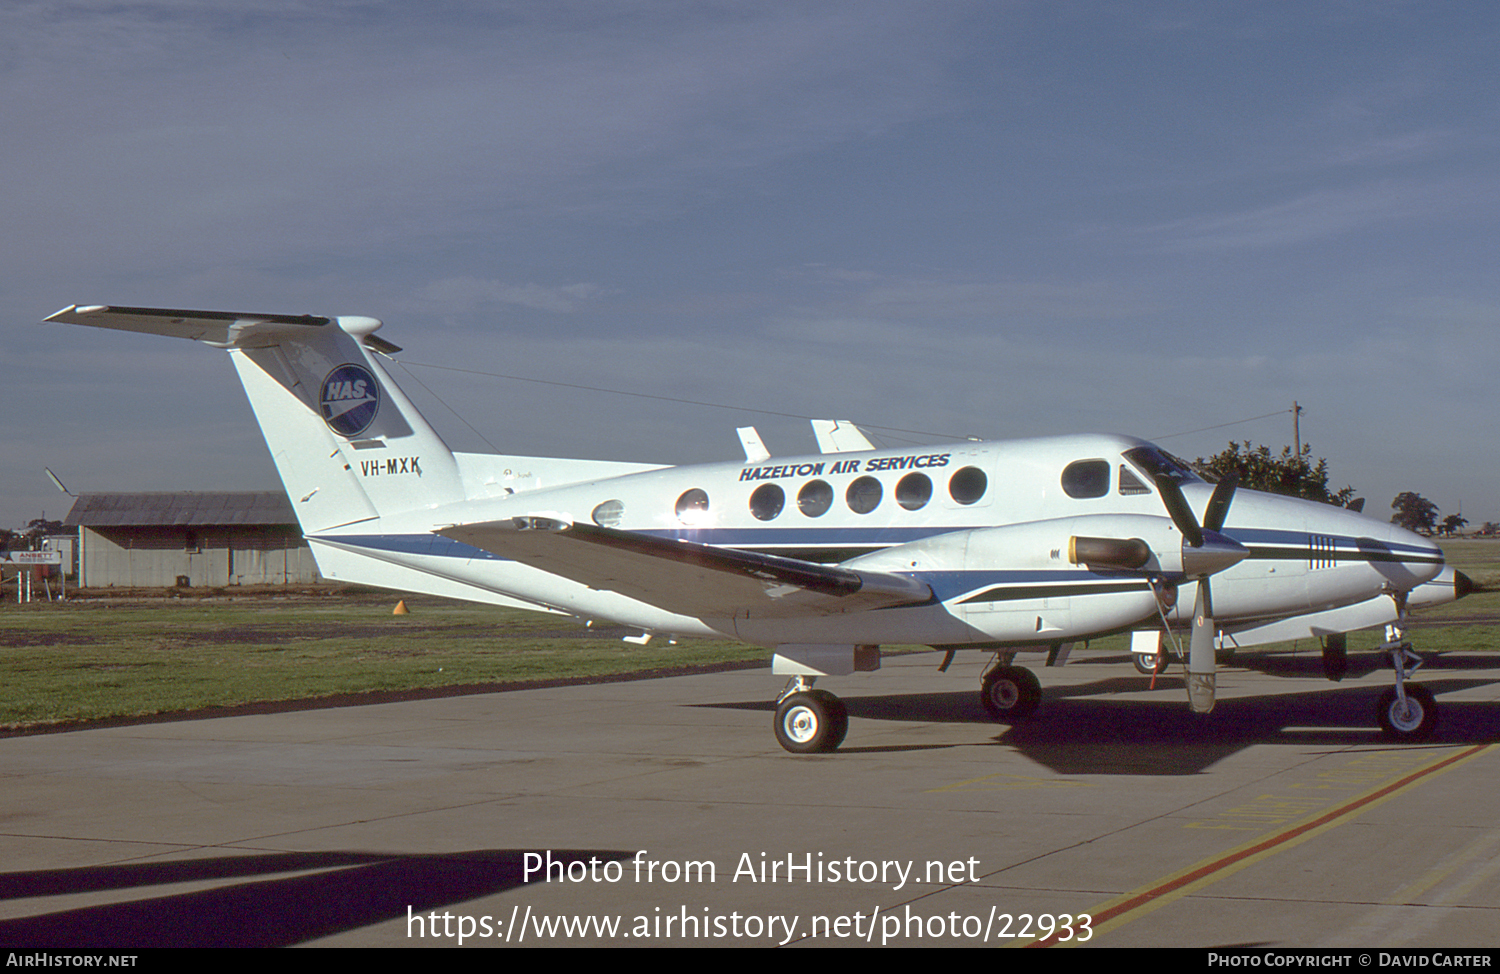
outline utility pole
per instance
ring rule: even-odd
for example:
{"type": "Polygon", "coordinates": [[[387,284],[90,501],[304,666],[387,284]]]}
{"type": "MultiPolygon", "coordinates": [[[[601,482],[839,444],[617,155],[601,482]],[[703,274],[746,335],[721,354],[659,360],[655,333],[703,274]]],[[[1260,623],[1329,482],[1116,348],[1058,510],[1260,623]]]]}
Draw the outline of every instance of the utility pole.
{"type": "Polygon", "coordinates": [[[1293,412],[1294,416],[1294,432],[1295,456],[1300,460],[1302,453],[1300,434],[1300,414],[1302,407],[1294,400],[1293,412]]]}

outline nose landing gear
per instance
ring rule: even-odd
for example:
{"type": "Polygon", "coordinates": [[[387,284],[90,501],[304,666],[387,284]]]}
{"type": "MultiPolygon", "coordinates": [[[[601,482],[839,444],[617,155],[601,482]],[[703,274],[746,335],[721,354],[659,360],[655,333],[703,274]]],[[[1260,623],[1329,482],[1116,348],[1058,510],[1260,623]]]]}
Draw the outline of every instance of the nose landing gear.
{"type": "Polygon", "coordinates": [[[1386,739],[1396,742],[1413,742],[1425,740],[1437,725],[1438,711],[1433,694],[1422,685],[1405,683],[1423,663],[1422,659],[1403,638],[1404,629],[1398,623],[1387,626],[1387,640],[1379,649],[1389,652],[1397,683],[1383,693],[1377,707],[1377,720],[1386,739]]]}

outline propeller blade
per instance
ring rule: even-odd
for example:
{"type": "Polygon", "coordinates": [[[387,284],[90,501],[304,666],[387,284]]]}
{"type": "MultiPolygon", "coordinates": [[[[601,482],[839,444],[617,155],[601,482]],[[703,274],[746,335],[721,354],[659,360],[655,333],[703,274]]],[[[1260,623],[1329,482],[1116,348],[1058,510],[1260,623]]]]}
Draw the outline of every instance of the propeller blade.
{"type": "Polygon", "coordinates": [[[1195,548],[1202,547],[1203,537],[1199,524],[1178,484],[1165,474],[1157,474],[1154,479],[1164,504],[1172,520],[1182,534],[1189,545],[1195,548]]]}
{"type": "Polygon", "coordinates": [[[1190,641],[1187,674],[1187,685],[1190,707],[1196,713],[1209,713],[1214,708],[1216,691],[1216,658],[1214,640],[1216,629],[1212,611],[1209,581],[1206,577],[1198,582],[1192,631],[1190,641]]]}
{"type": "Polygon", "coordinates": [[[1206,509],[1202,527],[1217,533],[1223,527],[1239,481],[1238,473],[1231,473],[1220,481],[1216,486],[1206,509]]]}
{"type": "Polygon", "coordinates": [[[1196,713],[1208,713],[1214,708],[1216,693],[1216,657],[1215,644],[1216,626],[1213,614],[1209,576],[1235,564],[1248,555],[1248,549],[1218,533],[1225,520],[1238,483],[1236,476],[1229,477],[1217,484],[1205,513],[1205,521],[1212,536],[1210,543],[1177,483],[1166,475],[1158,474],[1154,479],[1170,517],[1184,537],[1183,568],[1185,574],[1198,576],[1198,581],[1188,658],[1187,685],[1190,707],[1196,713]]]}

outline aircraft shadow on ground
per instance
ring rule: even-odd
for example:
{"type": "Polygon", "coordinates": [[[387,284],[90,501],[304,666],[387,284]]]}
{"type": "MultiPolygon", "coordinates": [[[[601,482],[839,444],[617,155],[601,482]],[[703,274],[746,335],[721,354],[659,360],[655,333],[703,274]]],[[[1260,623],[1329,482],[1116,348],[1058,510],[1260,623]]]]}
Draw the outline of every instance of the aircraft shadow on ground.
{"type": "MultiPolygon", "coordinates": [[[[1226,664],[1273,676],[1323,678],[1323,666],[1321,654],[1237,654],[1226,664]]],[[[1425,653],[1418,651],[1424,662],[1418,673],[1419,680],[1442,673],[1483,670],[1494,671],[1500,668],[1500,657],[1485,654],[1445,653],[1425,653]]],[[[1346,679],[1356,679],[1384,669],[1388,673],[1391,669],[1388,656],[1373,652],[1349,653],[1346,679]]]]}
{"type": "MultiPolygon", "coordinates": [[[[0,874],[0,900],[64,895],[319,870],[314,874],[262,879],[215,888],[0,921],[0,942],[10,947],[283,947],[386,921],[437,912],[439,924],[449,905],[523,886],[523,850],[478,850],[443,854],[362,853],[337,851],[236,856],[0,874]]],[[[627,860],[635,853],[617,850],[551,850],[554,863],[627,860]]],[[[422,937],[412,936],[412,944],[452,944],[454,939],[433,938],[429,922],[422,937]]]]}
{"type": "MultiPolygon", "coordinates": [[[[1211,715],[1194,714],[1188,708],[1181,675],[1161,674],[1155,684],[1159,699],[1107,699],[1122,693],[1138,694],[1147,687],[1147,676],[1120,676],[1074,686],[1043,688],[1041,705],[1034,716],[1011,727],[994,723],[979,702],[977,691],[841,697],[851,717],[879,720],[984,725],[999,731],[986,743],[1007,746],[1060,774],[1196,774],[1245,747],[1261,744],[1338,747],[1364,743],[1383,743],[1375,718],[1376,703],[1387,685],[1344,688],[1322,681],[1318,662],[1319,688],[1267,696],[1220,699],[1211,715]]],[[[1500,710],[1488,703],[1445,701],[1441,695],[1494,682],[1485,678],[1452,677],[1420,680],[1439,699],[1439,721],[1427,744],[1476,744],[1500,741],[1500,710]]],[[[966,745],[859,746],[857,729],[839,751],[848,754],[966,745]]],[[[771,712],[775,706],[769,702],[703,705],[771,712]]]]}

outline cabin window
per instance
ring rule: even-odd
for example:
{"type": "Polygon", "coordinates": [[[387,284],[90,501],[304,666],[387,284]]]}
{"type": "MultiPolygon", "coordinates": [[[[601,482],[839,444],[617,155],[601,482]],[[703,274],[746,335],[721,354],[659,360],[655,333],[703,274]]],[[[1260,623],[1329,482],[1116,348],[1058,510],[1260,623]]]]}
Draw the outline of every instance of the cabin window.
{"type": "Polygon", "coordinates": [[[875,510],[881,501],[883,492],[880,482],[874,477],[862,476],[851,483],[846,492],[846,502],[851,511],[858,514],[867,514],[875,510]]]}
{"type": "Polygon", "coordinates": [[[932,482],[926,475],[921,473],[911,473],[902,478],[897,484],[895,494],[898,503],[904,509],[914,511],[924,507],[930,500],[932,493],[932,482]]]}
{"type": "Polygon", "coordinates": [[[814,480],[803,486],[798,495],[798,507],[802,514],[808,517],[819,517],[828,511],[833,501],[834,493],[833,488],[826,482],[819,480],[814,480]]]}
{"type": "Polygon", "coordinates": [[[980,468],[968,466],[955,472],[949,480],[949,494],[958,503],[964,505],[974,504],[983,497],[987,488],[987,476],[980,468]]]}
{"type": "Polygon", "coordinates": [[[1091,498],[1103,496],[1108,493],[1109,487],[1110,463],[1101,459],[1074,461],[1064,469],[1061,478],[1062,488],[1068,496],[1075,498],[1091,498]]]}
{"type": "Polygon", "coordinates": [[[709,499],[705,490],[694,488],[683,493],[678,499],[675,506],[676,514],[679,520],[686,524],[696,524],[702,521],[709,507],[709,499]]]}
{"type": "Polygon", "coordinates": [[[1150,493],[1150,489],[1144,484],[1139,479],[1126,464],[1119,464],[1119,471],[1118,492],[1122,495],[1134,495],[1150,493]]]}
{"type": "Polygon", "coordinates": [[[614,528],[619,526],[623,520],[624,508],[623,502],[617,499],[613,499],[603,502],[594,508],[592,514],[592,521],[602,527],[614,528]]]}
{"type": "Polygon", "coordinates": [[[774,519],[781,513],[785,504],[785,494],[780,486],[773,484],[764,484],[756,489],[752,494],[749,501],[750,510],[757,519],[767,521],[774,519]]]}

